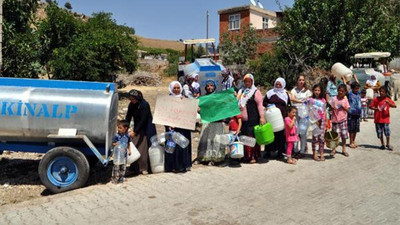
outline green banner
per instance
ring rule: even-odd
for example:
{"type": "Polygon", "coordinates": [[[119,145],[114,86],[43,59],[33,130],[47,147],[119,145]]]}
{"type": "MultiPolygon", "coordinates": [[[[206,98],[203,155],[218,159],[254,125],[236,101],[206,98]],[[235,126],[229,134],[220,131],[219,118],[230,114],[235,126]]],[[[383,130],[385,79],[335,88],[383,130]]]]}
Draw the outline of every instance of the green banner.
{"type": "Polygon", "coordinates": [[[232,88],[227,90],[219,92],[214,93],[209,95],[201,96],[199,99],[200,114],[203,123],[209,123],[217,121],[235,116],[241,113],[238,104],[236,97],[234,95],[234,89],[232,88]]]}

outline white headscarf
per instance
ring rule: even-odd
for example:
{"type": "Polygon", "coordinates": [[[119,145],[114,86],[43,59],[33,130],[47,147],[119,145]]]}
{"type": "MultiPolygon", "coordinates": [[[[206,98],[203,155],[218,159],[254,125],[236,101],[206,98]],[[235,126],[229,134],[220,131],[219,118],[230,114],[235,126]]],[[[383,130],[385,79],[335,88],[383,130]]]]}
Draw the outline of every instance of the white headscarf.
{"type": "Polygon", "coordinates": [[[277,78],[274,84],[274,88],[270,90],[266,93],[268,99],[269,99],[274,95],[276,95],[286,103],[288,102],[288,95],[285,90],[286,82],[283,78],[279,77],[280,78],[277,78]],[[279,82],[282,86],[281,88],[277,88],[275,87],[277,82],[279,82]]]}
{"type": "Polygon", "coordinates": [[[373,87],[377,86],[376,85],[378,80],[376,76],[375,75],[371,75],[369,80],[368,80],[365,82],[373,87]],[[375,78],[373,81],[372,77],[376,77],[375,78]]]}
{"type": "Polygon", "coordinates": [[[246,74],[243,79],[243,81],[246,79],[251,79],[252,81],[252,85],[250,88],[246,88],[244,85],[243,88],[239,90],[237,97],[239,105],[239,106],[244,107],[246,106],[248,100],[253,96],[257,89],[254,84],[254,78],[252,74],[246,74]]]}
{"type": "MultiPolygon", "coordinates": [[[[193,81],[191,85],[193,88],[198,89],[200,88],[200,84],[198,82],[194,81],[193,81]]],[[[194,79],[195,79],[197,75],[198,76],[200,76],[196,73],[195,73],[190,76],[194,79]]]]}
{"type": "Polygon", "coordinates": [[[176,81],[172,81],[169,86],[170,95],[174,97],[180,97],[182,96],[182,92],[183,90],[181,85],[180,82],[176,81]],[[173,92],[174,87],[177,83],[178,84],[180,88],[180,94],[178,94],[178,95],[173,92]]]}

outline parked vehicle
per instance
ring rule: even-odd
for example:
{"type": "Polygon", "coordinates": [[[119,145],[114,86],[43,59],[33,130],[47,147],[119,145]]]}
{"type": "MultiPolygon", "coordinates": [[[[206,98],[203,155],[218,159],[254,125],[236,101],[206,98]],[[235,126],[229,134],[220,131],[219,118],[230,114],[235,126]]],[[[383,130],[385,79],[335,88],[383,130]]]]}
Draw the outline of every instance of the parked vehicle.
{"type": "MultiPolygon", "coordinates": [[[[215,91],[219,91],[222,89],[221,84],[222,80],[221,71],[225,69],[218,61],[218,56],[215,50],[215,41],[214,37],[209,39],[200,39],[184,40],[185,48],[184,55],[181,61],[178,66],[178,80],[183,84],[185,81],[185,75],[190,75],[194,73],[199,74],[199,79],[198,81],[203,91],[204,89],[206,80],[214,80],[217,86],[215,91]],[[194,50],[194,45],[198,44],[206,44],[211,45],[213,54],[211,55],[207,54],[201,58],[195,59],[193,54],[194,50]],[[187,53],[190,46],[192,54],[191,58],[192,60],[190,64],[187,60],[187,53]]],[[[207,47],[206,50],[208,52],[207,47]]]]}
{"type": "Polygon", "coordinates": [[[0,101],[2,106],[1,110],[0,137],[0,155],[5,150],[26,152],[45,153],[40,162],[38,170],[41,181],[49,191],[56,193],[78,188],[86,184],[89,174],[90,165],[100,161],[105,167],[109,161],[112,138],[116,131],[116,127],[118,107],[118,95],[116,86],[112,83],[49,80],[6,78],[0,78],[0,101]]]}
{"type": "Polygon", "coordinates": [[[388,71],[387,64],[387,59],[392,55],[388,52],[370,52],[368,53],[361,53],[355,54],[354,58],[355,62],[354,62],[352,71],[357,77],[359,81],[361,86],[363,87],[368,79],[369,79],[371,75],[375,75],[382,85],[386,85],[389,91],[389,93],[393,100],[397,101],[399,94],[399,87],[397,84],[398,82],[396,77],[391,75],[393,74],[388,71]]]}

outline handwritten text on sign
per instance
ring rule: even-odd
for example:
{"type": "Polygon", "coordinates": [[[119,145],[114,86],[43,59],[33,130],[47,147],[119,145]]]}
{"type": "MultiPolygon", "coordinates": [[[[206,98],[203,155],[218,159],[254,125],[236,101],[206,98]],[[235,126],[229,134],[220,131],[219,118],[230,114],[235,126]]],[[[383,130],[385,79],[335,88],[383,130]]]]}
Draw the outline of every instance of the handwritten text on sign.
{"type": "Polygon", "coordinates": [[[154,114],[153,119],[154,124],[166,125],[168,126],[186,129],[193,130],[195,129],[196,120],[198,105],[198,99],[189,99],[183,98],[183,99],[166,95],[158,95],[156,101],[156,105],[154,114]]]}

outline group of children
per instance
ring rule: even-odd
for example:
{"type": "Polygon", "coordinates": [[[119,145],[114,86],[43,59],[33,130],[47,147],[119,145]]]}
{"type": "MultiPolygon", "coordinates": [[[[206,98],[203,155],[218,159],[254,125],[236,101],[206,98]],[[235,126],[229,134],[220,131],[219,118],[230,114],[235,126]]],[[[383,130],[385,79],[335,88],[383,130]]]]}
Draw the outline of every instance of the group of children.
{"type": "MultiPolygon", "coordinates": [[[[312,136],[312,143],[313,159],[317,161],[325,161],[324,151],[325,143],[325,130],[331,128],[326,125],[327,121],[332,123],[332,131],[337,132],[341,139],[342,153],[346,157],[350,156],[346,150],[346,139],[350,139],[349,148],[357,148],[358,146],[355,141],[357,132],[360,132],[360,120],[367,121],[368,111],[368,101],[365,90],[360,91],[360,84],[354,81],[351,85],[351,89],[348,93],[346,85],[342,84],[337,87],[337,95],[329,98],[325,96],[323,85],[319,84],[314,85],[312,89],[312,96],[305,103],[309,105],[323,105],[322,110],[319,114],[320,119],[315,122],[317,128],[323,131],[312,136]],[[319,145],[319,157],[316,150],[317,145],[319,145]]],[[[381,149],[393,150],[393,146],[390,145],[390,117],[389,108],[396,108],[396,104],[388,96],[386,86],[379,87],[379,95],[373,99],[369,106],[370,110],[374,110],[374,120],[377,136],[381,142],[381,149]],[[386,145],[383,137],[383,133],[386,137],[386,145]]],[[[292,155],[293,146],[299,141],[296,125],[296,115],[297,111],[296,107],[292,106],[288,109],[288,114],[285,120],[285,127],[287,146],[287,162],[290,164],[296,164],[296,160],[292,155]]],[[[330,157],[334,157],[336,153],[336,146],[330,153],[330,157]]],[[[314,108],[310,107],[310,110],[315,110],[314,108]]]]}

